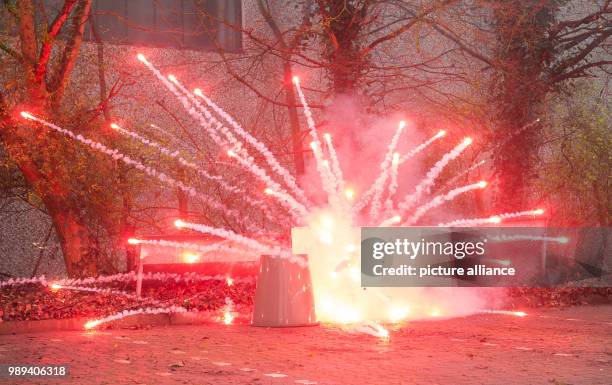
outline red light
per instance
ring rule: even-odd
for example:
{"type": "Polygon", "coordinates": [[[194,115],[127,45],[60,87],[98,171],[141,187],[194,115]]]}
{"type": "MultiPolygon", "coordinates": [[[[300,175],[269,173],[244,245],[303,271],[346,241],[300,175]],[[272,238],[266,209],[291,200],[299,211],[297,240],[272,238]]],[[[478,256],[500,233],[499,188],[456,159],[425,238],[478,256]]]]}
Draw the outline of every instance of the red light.
{"type": "Polygon", "coordinates": [[[200,255],[192,252],[187,251],[182,254],[183,260],[186,262],[184,263],[192,264],[198,262],[200,259],[200,255]]]}
{"type": "Polygon", "coordinates": [[[24,118],[26,119],[33,120],[34,118],[34,116],[29,113],[25,111],[23,111],[19,114],[24,118]]]}
{"type": "Polygon", "coordinates": [[[62,286],[61,285],[56,283],[52,283],[50,286],[50,287],[52,291],[56,291],[62,288],[62,286]]]}
{"type": "Polygon", "coordinates": [[[100,322],[96,320],[91,320],[93,321],[88,321],[84,326],[85,329],[90,329],[94,328],[100,324],[100,322]]]}

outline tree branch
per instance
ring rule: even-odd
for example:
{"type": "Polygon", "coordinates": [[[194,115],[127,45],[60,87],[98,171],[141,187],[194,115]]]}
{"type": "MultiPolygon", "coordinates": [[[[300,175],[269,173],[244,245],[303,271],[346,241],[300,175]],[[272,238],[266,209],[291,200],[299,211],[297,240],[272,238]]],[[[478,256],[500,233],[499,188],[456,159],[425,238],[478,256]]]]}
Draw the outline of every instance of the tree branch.
{"type": "Polygon", "coordinates": [[[92,0],[80,0],[76,9],[73,21],[73,33],[70,40],[66,44],[64,51],[57,70],[54,75],[53,79],[47,87],[49,91],[54,93],[53,101],[56,105],[60,103],[69,77],[78,56],[86,22],[89,16],[89,12],[92,0]]]}
{"type": "Polygon", "coordinates": [[[66,0],[63,5],[62,8],[49,28],[45,36],[41,47],[37,65],[35,71],[35,78],[37,82],[43,82],[47,71],[47,66],[51,53],[55,39],[71,12],[77,0],[66,0]]]}

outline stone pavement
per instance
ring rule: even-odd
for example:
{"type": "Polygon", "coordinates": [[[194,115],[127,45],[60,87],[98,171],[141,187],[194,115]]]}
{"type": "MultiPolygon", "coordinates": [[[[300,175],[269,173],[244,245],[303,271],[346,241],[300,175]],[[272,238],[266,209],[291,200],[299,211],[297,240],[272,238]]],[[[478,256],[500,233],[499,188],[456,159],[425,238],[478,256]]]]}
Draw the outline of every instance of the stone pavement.
{"type": "Polygon", "coordinates": [[[485,314],[455,319],[412,322],[391,331],[388,340],[327,326],[279,329],[257,328],[244,325],[214,325],[155,327],[150,329],[83,332],[56,332],[0,336],[0,363],[42,364],[67,363],[70,367],[70,377],[61,379],[28,379],[0,378],[2,384],[250,384],[578,384],[612,384],[612,306],[584,306],[560,310],[536,310],[525,317],[485,314]]]}

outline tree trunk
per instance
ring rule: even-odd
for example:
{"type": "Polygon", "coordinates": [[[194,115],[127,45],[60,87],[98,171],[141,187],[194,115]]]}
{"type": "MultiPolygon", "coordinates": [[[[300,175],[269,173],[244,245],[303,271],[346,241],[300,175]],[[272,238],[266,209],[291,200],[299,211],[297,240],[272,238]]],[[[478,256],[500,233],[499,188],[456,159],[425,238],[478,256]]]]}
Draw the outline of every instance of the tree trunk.
{"type": "Polygon", "coordinates": [[[99,258],[99,251],[96,245],[95,239],[91,236],[89,228],[74,214],[60,207],[59,210],[54,209],[49,209],[50,214],[59,239],[63,254],[67,273],[69,277],[81,277],[96,276],[98,273],[97,263],[99,258]]]}
{"type": "Polygon", "coordinates": [[[61,181],[65,175],[59,167],[52,163],[47,164],[48,169],[45,175],[41,173],[37,164],[24,149],[35,148],[41,148],[41,141],[49,139],[40,135],[26,135],[25,130],[32,131],[30,127],[21,128],[4,113],[0,125],[0,132],[6,152],[19,168],[26,182],[42,201],[54,225],[62,250],[68,275],[72,277],[83,277],[97,274],[97,249],[94,237],[92,237],[89,229],[74,212],[75,203],[69,201],[69,195],[61,181]],[[53,178],[48,178],[46,174],[53,176],[53,178]]]}
{"type": "Polygon", "coordinates": [[[521,132],[522,127],[535,121],[541,114],[544,98],[548,90],[546,75],[549,58],[552,57],[551,47],[547,39],[547,31],[554,18],[554,1],[529,0],[523,7],[518,7],[512,2],[494,0],[495,31],[498,42],[496,57],[498,68],[493,80],[491,95],[496,117],[496,143],[504,143],[495,155],[495,165],[499,179],[499,193],[495,203],[496,209],[500,211],[512,211],[524,209],[529,200],[529,185],[532,178],[540,144],[540,125],[534,125],[521,132]]]}

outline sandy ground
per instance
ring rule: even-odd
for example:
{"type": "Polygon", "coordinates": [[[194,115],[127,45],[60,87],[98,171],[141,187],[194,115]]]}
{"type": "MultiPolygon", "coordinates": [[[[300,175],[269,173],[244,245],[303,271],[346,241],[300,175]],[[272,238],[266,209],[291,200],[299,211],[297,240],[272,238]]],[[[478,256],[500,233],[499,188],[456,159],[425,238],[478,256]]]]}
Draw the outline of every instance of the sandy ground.
{"type": "Polygon", "coordinates": [[[388,340],[327,326],[277,329],[259,328],[242,325],[175,326],[136,330],[112,330],[92,332],[62,332],[0,336],[0,363],[21,364],[67,363],[71,374],[66,378],[35,378],[21,379],[0,377],[0,383],[15,384],[331,384],[612,384],[612,306],[585,306],[559,310],[535,310],[525,317],[498,315],[477,315],[456,319],[414,322],[392,329],[388,340]]]}

